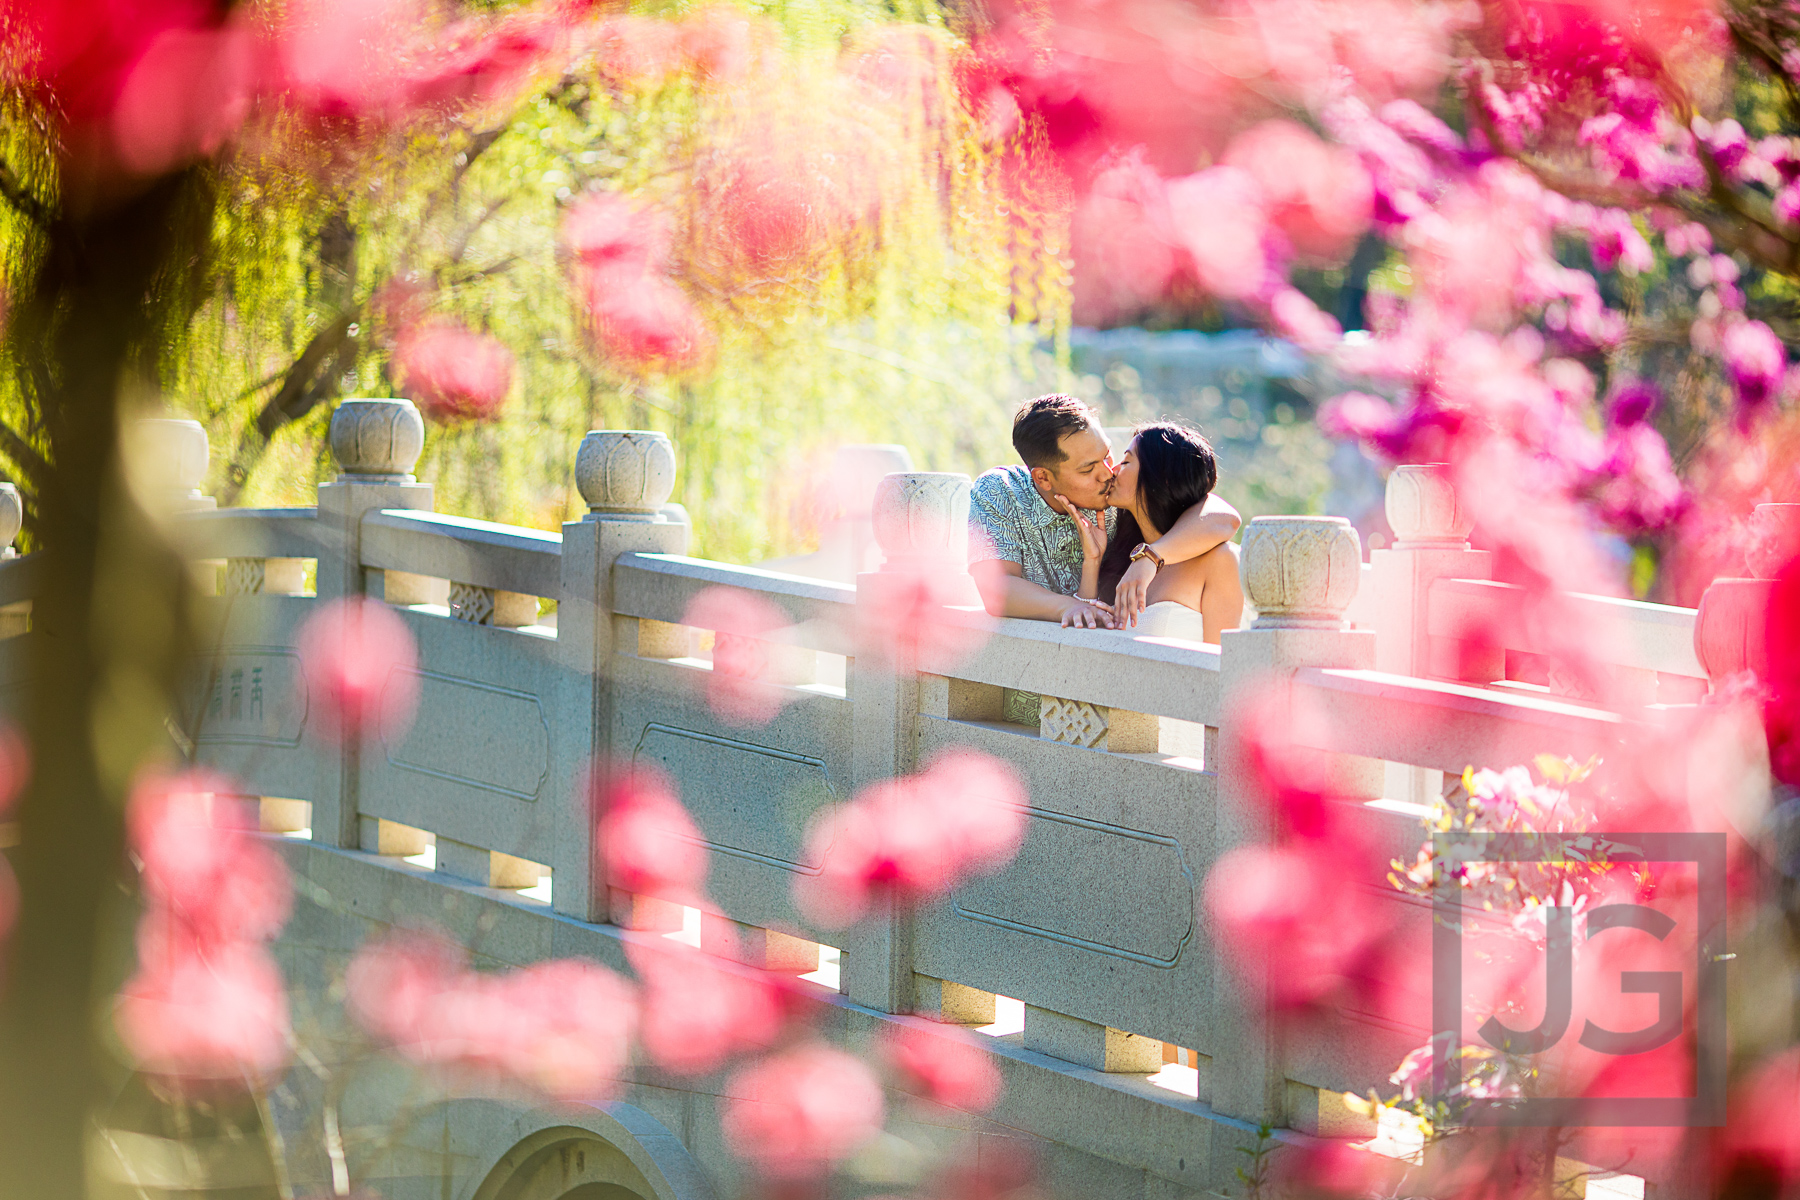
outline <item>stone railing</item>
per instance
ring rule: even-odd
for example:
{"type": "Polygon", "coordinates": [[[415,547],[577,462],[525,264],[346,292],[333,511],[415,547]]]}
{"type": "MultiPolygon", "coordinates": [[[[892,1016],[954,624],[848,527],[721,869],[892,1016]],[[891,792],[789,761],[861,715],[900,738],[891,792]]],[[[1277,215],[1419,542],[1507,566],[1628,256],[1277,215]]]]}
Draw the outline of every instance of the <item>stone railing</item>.
{"type": "MultiPolygon", "coordinates": [[[[985,617],[965,570],[968,479],[924,472],[887,475],[870,510],[885,565],[844,584],[683,557],[689,528],[666,510],[676,471],[674,448],[661,433],[594,430],[578,448],[575,477],[590,513],[552,534],[434,513],[431,488],[412,479],[423,427],[408,401],[363,399],[338,406],[330,441],[342,469],[309,509],[215,511],[195,490],[205,459],[168,487],[189,556],[203,566],[212,641],[180,720],[202,758],[262,797],[270,830],[310,829],[314,844],[387,857],[432,853],[441,879],[543,895],[558,915],[630,930],[673,930],[685,915],[666,903],[595,886],[596,834],[584,807],[582,779],[596,761],[653,762],[671,775],[713,855],[699,943],[771,969],[813,972],[825,947],[838,950],[840,991],[867,1009],[991,1025],[1003,997],[1024,1005],[1019,1045],[1105,1077],[1144,1076],[1170,1060],[1193,1068],[1190,1098],[1224,1117],[1340,1134],[1358,1127],[1334,1096],[1376,1085],[1428,1031],[1354,1017],[1282,1044],[1269,1033],[1256,992],[1240,985],[1279,964],[1224,950],[1207,933],[1199,889],[1219,854],[1271,835],[1229,732],[1252,691],[1305,702],[1324,715],[1319,749],[1340,755],[1340,786],[1377,842],[1408,856],[1419,845],[1418,807],[1467,764],[1505,767],[1546,751],[1584,755],[1611,748],[1641,712],[1507,682],[1507,654],[1543,654],[1530,628],[1509,620],[1516,592],[1496,582],[1441,471],[1401,467],[1389,483],[1389,515],[1400,538],[1364,566],[1356,532],[1339,517],[1260,517],[1244,530],[1241,573],[1257,619],[1219,644],[985,617]],[[814,927],[790,898],[793,879],[819,869],[804,849],[806,823],[815,811],[958,745],[1010,762],[1030,785],[1029,835],[1015,863],[928,909],[836,931],[814,927]],[[372,594],[394,605],[419,644],[418,715],[405,733],[378,728],[348,748],[323,737],[301,684],[294,632],[319,600],[372,594]],[[770,719],[746,728],[714,710],[712,647],[744,633],[691,627],[694,599],[708,588],[735,589],[782,616],[761,647],[770,719]],[[889,601],[925,573],[948,589],[942,625],[980,627],[973,649],[926,638],[898,655],[889,601]]],[[[1696,613],[1599,597],[1564,598],[1619,634],[1610,666],[1656,685],[1756,666],[1749,616],[1768,582],[1720,581],[1696,613]]],[[[0,563],[0,634],[24,632],[35,567],[30,557],[0,563]]],[[[18,529],[17,496],[0,487],[0,534],[18,529]]],[[[1774,540],[1791,512],[1761,516],[1774,540]]],[[[1415,910],[1421,948],[1430,946],[1427,912],[1415,910]]]]}

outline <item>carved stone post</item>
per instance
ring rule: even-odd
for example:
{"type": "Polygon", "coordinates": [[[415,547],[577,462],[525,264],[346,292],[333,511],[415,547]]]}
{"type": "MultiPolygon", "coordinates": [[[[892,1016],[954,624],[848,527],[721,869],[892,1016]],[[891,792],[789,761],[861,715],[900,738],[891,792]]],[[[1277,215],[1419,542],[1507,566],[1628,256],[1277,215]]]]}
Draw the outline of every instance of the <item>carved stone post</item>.
{"type": "MultiPolygon", "coordinates": [[[[22,499],[15,485],[9,482],[0,483],[0,540],[5,546],[0,552],[0,560],[16,559],[19,555],[13,544],[22,526],[23,510],[22,499]]],[[[21,635],[29,631],[31,600],[23,600],[0,607],[0,639],[21,635]]]]}
{"type": "Polygon", "coordinates": [[[175,418],[145,418],[132,423],[130,457],[148,491],[165,511],[173,513],[216,509],[216,501],[199,491],[209,463],[210,445],[204,428],[198,421],[175,418]]]}
{"type": "MultiPolygon", "coordinates": [[[[564,664],[567,693],[556,706],[552,736],[566,738],[568,745],[587,748],[587,757],[598,767],[630,754],[633,732],[614,729],[610,663],[616,653],[637,651],[637,621],[613,615],[612,567],[619,555],[630,553],[684,554],[689,530],[662,511],[675,486],[676,452],[668,436],[654,431],[594,430],[585,435],[576,455],[575,473],[578,490],[591,508],[587,517],[563,525],[562,590],[558,613],[558,655],[564,664]]],[[[597,852],[594,821],[578,779],[550,780],[549,794],[572,797],[572,810],[555,825],[553,905],[558,912],[588,921],[606,921],[610,907],[603,880],[595,879],[597,852]]]]}
{"type": "MultiPolygon", "coordinates": [[[[857,656],[849,679],[853,705],[852,750],[852,785],[858,788],[916,770],[916,721],[921,707],[917,663],[895,660],[893,631],[881,614],[893,612],[893,601],[911,588],[923,573],[936,580],[966,578],[970,481],[967,475],[948,473],[896,473],[885,476],[877,486],[871,508],[872,530],[885,559],[880,571],[857,574],[857,656]]],[[[885,920],[864,922],[847,950],[849,959],[842,969],[845,991],[853,1001],[888,1013],[907,1012],[915,1007],[910,919],[902,913],[889,911],[885,920]]]]}
{"type": "MultiPolygon", "coordinates": [[[[1433,638],[1429,633],[1429,606],[1431,586],[1441,578],[1488,579],[1492,574],[1492,554],[1471,549],[1467,539],[1474,522],[1459,503],[1447,466],[1440,464],[1403,465],[1392,471],[1386,486],[1385,510],[1397,538],[1393,548],[1372,550],[1365,584],[1372,594],[1361,599],[1360,607],[1373,614],[1377,669],[1401,675],[1469,680],[1485,684],[1505,677],[1504,650],[1433,638]]],[[[1388,795],[1415,803],[1431,803],[1442,792],[1442,773],[1397,765],[1389,769],[1388,795]]]]}
{"type": "MultiPolygon", "coordinates": [[[[317,596],[321,602],[364,594],[364,573],[360,552],[360,532],[363,515],[377,509],[430,510],[433,502],[432,487],[415,481],[411,472],[423,447],[423,420],[410,399],[344,399],[334,411],[329,428],[330,447],[340,469],[336,480],[319,486],[317,516],[320,552],[317,564],[317,596]]],[[[340,767],[325,768],[330,777],[319,780],[313,812],[313,838],[325,844],[357,849],[362,841],[356,800],[361,757],[355,743],[345,745],[340,767]]]]}
{"type": "Polygon", "coordinates": [[[1437,464],[1399,466],[1390,476],[1386,488],[1386,515],[1397,536],[1393,548],[1371,551],[1368,587],[1376,594],[1365,599],[1363,606],[1374,613],[1378,669],[1398,674],[1488,683],[1504,677],[1503,651],[1489,650],[1484,653],[1458,643],[1431,638],[1428,631],[1429,595],[1433,583],[1444,578],[1487,579],[1492,575],[1492,554],[1471,549],[1467,539],[1474,521],[1460,506],[1447,467],[1437,464]]]}
{"type": "Polygon", "coordinates": [[[1745,556],[1754,578],[1723,578],[1714,580],[1703,595],[1695,619],[1694,650],[1714,687],[1744,671],[1762,674],[1767,668],[1766,623],[1776,575],[1800,550],[1800,504],[1758,504],[1751,518],[1752,543],[1745,556]]]}
{"type": "MultiPolygon", "coordinates": [[[[1267,843],[1274,832],[1263,802],[1248,786],[1244,749],[1230,723],[1253,696],[1280,703],[1295,669],[1305,667],[1371,668],[1375,663],[1376,634],[1345,629],[1344,614],[1361,582],[1360,540],[1346,519],[1331,517],[1258,517],[1250,522],[1243,537],[1240,570],[1246,593],[1259,614],[1251,629],[1223,632],[1221,650],[1224,719],[1218,769],[1217,847],[1221,853],[1240,845],[1267,843]]],[[[1212,1103],[1216,1112],[1253,1123],[1285,1123],[1285,1073],[1278,1040],[1267,1019],[1268,980],[1279,967],[1280,947],[1225,946],[1213,935],[1215,966],[1210,1018],[1219,1045],[1232,1048],[1212,1058],[1212,1103]]],[[[1220,1162],[1237,1157],[1221,1146],[1220,1162]]]]}

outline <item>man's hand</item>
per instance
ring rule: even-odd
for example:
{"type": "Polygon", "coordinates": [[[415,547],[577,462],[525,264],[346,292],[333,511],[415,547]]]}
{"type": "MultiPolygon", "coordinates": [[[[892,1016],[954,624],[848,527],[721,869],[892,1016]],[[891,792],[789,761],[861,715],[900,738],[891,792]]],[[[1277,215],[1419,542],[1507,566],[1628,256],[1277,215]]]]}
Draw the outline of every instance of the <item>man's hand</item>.
{"type": "Polygon", "coordinates": [[[1112,606],[1098,600],[1090,600],[1077,597],[1069,600],[1061,615],[1060,622],[1063,627],[1086,628],[1116,628],[1116,620],[1112,606]]]}
{"type": "Polygon", "coordinates": [[[1117,585],[1113,604],[1114,614],[1120,628],[1133,628],[1137,618],[1148,604],[1147,593],[1158,569],[1154,561],[1146,555],[1131,563],[1117,585]]]}
{"type": "Polygon", "coordinates": [[[1107,535],[1104,520],[1091,521],[1083,515],[1083,511],[1061,494],[1055,494],[1054,499],[1061,510],[1075,521],[1082,543],[1084,562],[1098,562],[1104,555],[1107,544],[1107,535]]]}

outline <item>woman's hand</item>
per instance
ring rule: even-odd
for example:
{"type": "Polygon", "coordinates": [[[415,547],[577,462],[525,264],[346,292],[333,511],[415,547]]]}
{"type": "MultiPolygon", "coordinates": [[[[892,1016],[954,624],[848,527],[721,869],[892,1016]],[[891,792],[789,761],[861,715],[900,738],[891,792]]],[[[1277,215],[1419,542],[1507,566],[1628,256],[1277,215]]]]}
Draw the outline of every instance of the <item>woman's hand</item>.
{"type": "Polygon", "coordinates": [[[1120,628],[1133,628],[1137,618],[1148,604],[1147,593],[1158,569],[1154,561],[1146,555],[1131,563],[1120,579],[1115,591],[1114,610],[1120,628]]]}
{"type": "Polygon", "coordinates": [[[1086,628],[1116,628],[1116,622],[1112,606],[1098,600],[1077,598],[1071,598],[1062,613],[1060,623],[1063,627],[1086,628]]]}
{"type": "Polygon", "coordinates": [[[1084,561],[1097,563],[1104,555],[1107,544],[1107,535],[1104,520],[1090,521],[1081,510],[1060,493],[1053,497],[1064,512],[1075,521],[1082,543],[1084,561]]]}

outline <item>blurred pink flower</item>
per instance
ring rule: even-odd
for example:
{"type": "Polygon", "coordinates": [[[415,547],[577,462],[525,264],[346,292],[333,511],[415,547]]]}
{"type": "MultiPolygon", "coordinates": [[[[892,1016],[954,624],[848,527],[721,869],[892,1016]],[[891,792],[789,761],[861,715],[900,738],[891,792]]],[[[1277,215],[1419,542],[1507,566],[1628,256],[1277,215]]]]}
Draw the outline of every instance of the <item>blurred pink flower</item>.
{"type": "Polygon", "coordinates": [[[1371,221],[1373,193],[1368,173],[1351,150],[1328,144],[1301,125],[1287,120],[1268,120],[1235,137],[1224,157],[1225,164],[1244,169],[1256,182],[1264,198],[1270,224],[1283,233],[1297,254],[1315,262],[1336,262],[1349,253],[1371,221]]]}
{"type": "Polygon", "coordinates": [[[235,941],[262,941],[274,938],[291,912],[291,885],[286,865],[275,851],[254,836],[258,826],[249,804],[228,779],[202,771],[188,771],[173,776],[151,775],[137,783],[125,817],[130,848],[139,862],[147,908],[145,921],[164,921],[206,946],[235,941]]]}
{"type": "Polygon", "coordinates": [[[676,798],[672,784],[661,771],[648,766],[624,765],[594,779],[594,803],[606,885],[631,893],[690,904],[697,896],[707,873],[707,856],[700,833],[684,806],[676,798]]]}
{"type": "Polygon", "coordinates": [[[395,346],[392,367],[401,393],[417,401],[424,413],[440,421],[492,419],[496,417],[512,385],[515,361],[510,350],[494,336],[475,333],[456,321],[440,318],[421,321],[402,332],[395,346]]]}
{"type": "Polygon", "coordinates": [[[371,598],[353,597],[321,603],[298,629],[296,644],[310,701],[327,736],[342,738],[362,733],[369,724],[379,719],[382,736],[399,736],[410,726],[420,691],[415,642],[404,621],[387,605],[371,598]]]}
{"type": "Polygon", "coordinates": [[[785,612],[763,597],[738,588],[710,587],[697,594],[689,604],[681,621],[685,626],[714,631],[713,668],[706,681],[707,703],[714,714],[731,726],[760,726],[772,720],[791,697],[774,683],[777,676],[771,656],[782,653],[777,640],[792,624],[785,612]]]}
{"type": "Polygon", "coordinates": [[[1324,353],[1334,347],[1342,336],[1342,330],[1336,319],[1321,311],[1312,300],[1295,288],[1284,285],[1276,291],[1269,304],[1270,317],[1276,331],[1309,353],[1324,353]]]}
{"type": "Polygon", "coordinates": [[[903,904],[917,904],[938,898],[968,878],[998,870],[1014,857],[1025,835],[1027,796],[1017,774],[1001,761],[966,749],[939,754],[920,774],[869,785],[846,804],[817,815],[807,835],[807,860],[821,865],[818,875],[796,877],[795,900],[810,918],[827,927],[840,927],[860,919],[880,897],[890,897],[903,904]]]}
{"type": "Polygon", "coordinates": [[[603,967],[579,960],[552,960],[501,973],[470,972],[462,950],[435,936],[402,931],[364,944],[346,972],[350,1013],[364,1029],[414,1063],[438,1069],[479,1088],[517,1086],[560,1103],[604,1103],[618,1092],[637,1020],[636,996],[628,983],[603,967]]]}
{"type": "Polygon", "coordinates": [[[989,1052],[962,1030],[949,1026],[929,1028],[905,1025],[892,1028],[882,1041],[882,1052],[902,1080],[902,1086],[937,1104],[972,1112],[986,1111],[998,1100],[1003,1084],[989,1052]]]}
{"type": "Polygon", "coordinates": [[[868,1067],[856,1057],[822,1043],[807,1043],[771,1056],[731,1077],[725,1084],[722,1124],[727,1146],[767,1178],[803,1181],[823,1176],[880,1134],[886,1106],[880,1084],[868,1067]]]}
{"type": "Polygon", "coordinates": [[[627,371],[641,373],[690,371],[703,365],[711,356],[715,336],[685,292],[663,277],[624,269],[578,269],[576,286],[589,314],[596,343],[601,353],[627,371]]]}
{"type": "Polygon", "coordinates": [[[286,1064],[289,1046],[288,1012],[282,978],[270,954],[259,944],[244,942],[210,946],[204,954],[180,954],[138,972],[125,986],[117,1000],[114,1019],[121,1039],[142,1071],[186,1084],[264,1081],[286,1064]]]}
{"type": "Polygon", "coordinates": [[[196,158],[210,157],[243,123],[250,110],[256,66],[256,48],[249,33],[237,28],[168,30],[149,43],[124,80],[112,114],[112,133],[119,159],[129,172],[146,175],[157,174],[196,158]]]}
{"type": "Polygon", "coordinates": [[[1221,166],[1169,181],[1165,192],[1176,239],[1191,255],[1199,281],[1206,290],[1224,299],[1242,299],[1267,291],[1272,273],[1265,241],[1267,226],[1266,198],[1254,176],[1237,167],[1221,166]]]}
{"type": "Polygon", "coordinates": [[[627,268],[645,273],[661,271],[667,266],[672,235],[667,220],[654,210],[641,207],[616,192],[596,191],[585,193],[568,207],[561,220],[560,240],[569,253],[581,263],[592,268],[627,268]]]}
{"type": "Polygon", "coordinates": [[[1761,409],[1777,394],[1786,366],[1786,350],[1778,336],[1764,322],[1753,320],[1737,320],[1727,324],[1720,341],[1720,352],[1737,392],[1740,404],[1746,414],[1761,409]]]}
{"type": "Polygon", "coordinates": [[[1800,555],[1790,559],[1777,576],[1766,618],[1767,696],[1762,710],[1774,778],[1790,786],[1800,786],[1800,555]]]}
{"type": "Polygon", "coordinates": [[[867,624],[868,660],[891,666],[905,664],[936,672],[953,670],[986,643],[992,625],[977,596],[971,595],[967,572],[961,563],[898,567],[892,564],[863,587],[867,603],[859,603],[856,619],[867,624]],[[955,616],[945,612],[947,606],[961,609],[955,616]]]}
{"type": "Polygon", "coordinates": [[[775,1042],[786,1020],[780,981],[759,972],[733,965],[676,942],[660,939],[655,943],[628,941],[625,950],[643,989],[641,1039],[644,1051],[654,1063],[675,1073],[689,1076],[711,1072],[733,1056],[766,1048],[775,1042]]]}
{"type": "Polygon", "coordinates": [[[1312,1005],[1345,986],[1351,971],[1385,928],[1380,916],[1364,889],[1380,881],[1380,872],[1371,870],[1361,879],[1355,865],[1361,857],[1334,843],[1307,840],[1287,847],[1241,846],[1221,855],[1204,880],[1204,906],[1222,944],[1276,957],[1275,966],[1258,977],[1268,990],[1268,1002],[1277,1009],[1294,1009],[1312,1005]],[[1330,921],[1318,920],[1321,913],[1331,913],[1330,921]]]}
{"type": "Polygon", "coordinates": [[[733,81],[744,75],[751,57],[751,23],[741,11],[723,4],[710,4],[687,14],[677,28],[677,43],[683,59],[702,77],[717,81],[733,81]]]}
{"type": "Polygon", "coordinates": [[[135,786],[125,818],[129,847],[139,866],[144,909],[137,933],[138,969],[119,996],[114,1018],[122,1039],[142,1070],[183,1083],[260,1080],[284,1065],[288,1051],[288,1015],[282,978],[263,944],[276,936],[291,910],[291,884],[281,857],[256,837],[251,812],[228,779],[198,770],[174,775],[148,775],[135,786]]]}
{"type": "Polygon", "coordinates": [[[1137,153],[1101,171],[1072,217],[1071,240],[1078,268],[1074,283],[1075,320],[1083,325],[1104,325],[1135,314],[1162,297],[1176,268],[1176,253],[1162,179],[1137,153]]]}

